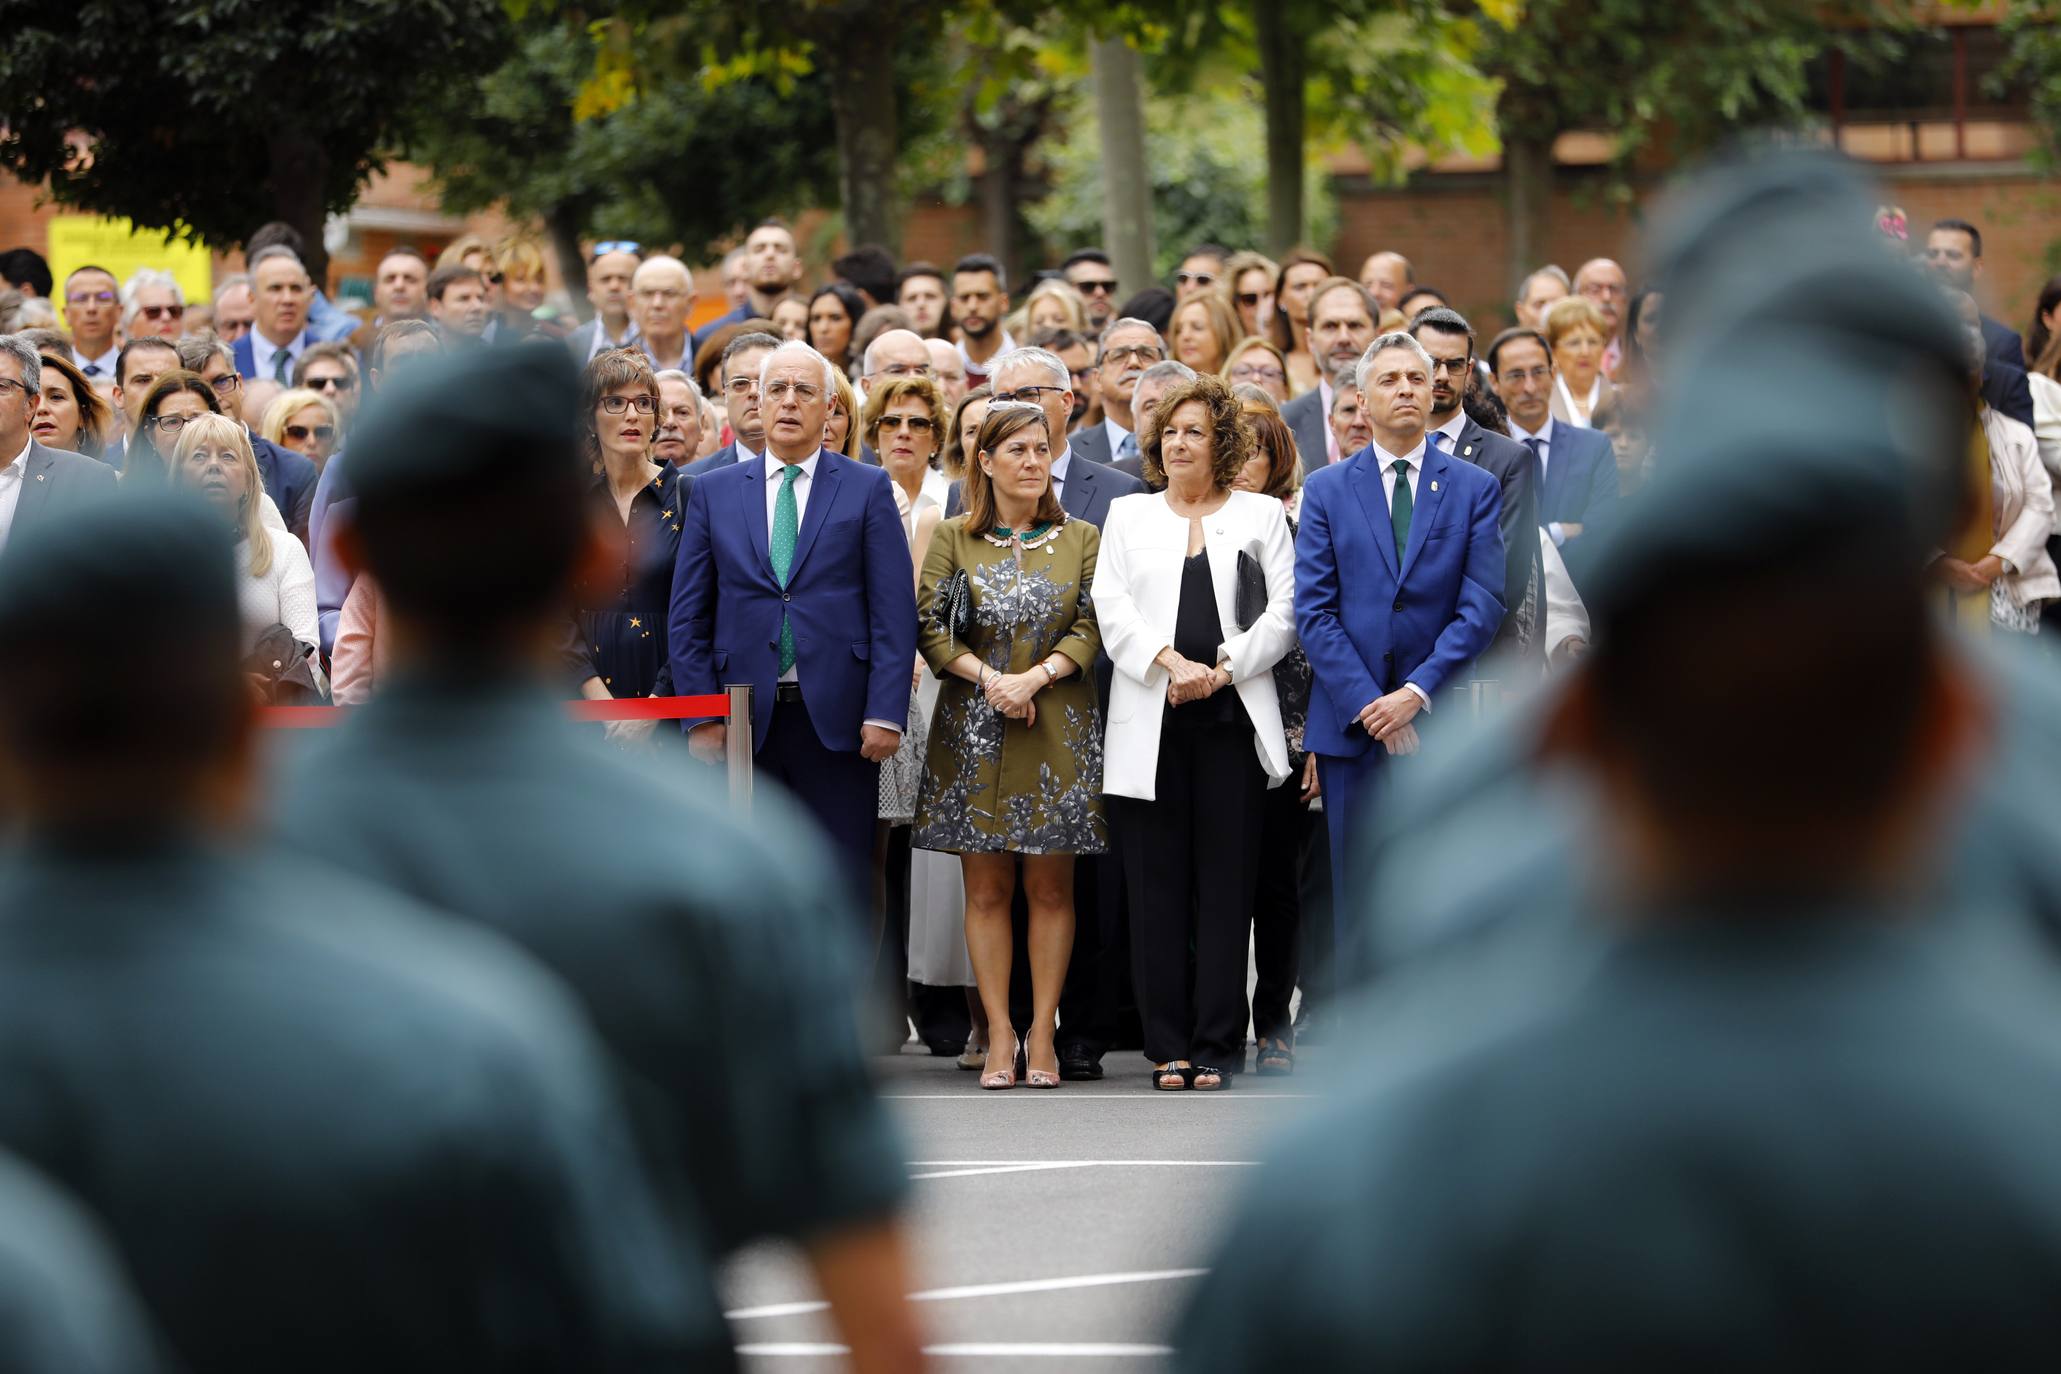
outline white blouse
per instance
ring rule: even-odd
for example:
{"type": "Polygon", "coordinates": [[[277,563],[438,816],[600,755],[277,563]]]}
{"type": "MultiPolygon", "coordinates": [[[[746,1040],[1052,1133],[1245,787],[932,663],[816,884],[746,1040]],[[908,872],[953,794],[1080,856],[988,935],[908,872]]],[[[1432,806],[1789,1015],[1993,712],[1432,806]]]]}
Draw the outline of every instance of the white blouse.
{"type": "Polygon", "coordinates": [[[239,600],[246,652],[261,633],[275,624],[284,624],[301,642],[313,646],[319,643],[315,581],[312,566],[299,541],[281,531],[269,531],[272,548],[271,566],[262,577],[252,575],[249,540],[240,540],[236,549],[239,600]]]}

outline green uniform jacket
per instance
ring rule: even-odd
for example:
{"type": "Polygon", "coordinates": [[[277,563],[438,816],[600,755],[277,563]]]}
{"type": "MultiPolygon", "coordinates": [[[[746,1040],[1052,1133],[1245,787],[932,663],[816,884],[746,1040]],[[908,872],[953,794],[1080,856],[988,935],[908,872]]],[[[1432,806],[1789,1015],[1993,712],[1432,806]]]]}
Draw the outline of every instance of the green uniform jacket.
{"type": "Polygon", "coordinates": [[[0,1370],[7,1374],[153,1374],[164,1367],[146,1315],[131,1292],[114,1253],[93,1221],[78,1207],[18,1162],[0,1157],[0,1370]]]}

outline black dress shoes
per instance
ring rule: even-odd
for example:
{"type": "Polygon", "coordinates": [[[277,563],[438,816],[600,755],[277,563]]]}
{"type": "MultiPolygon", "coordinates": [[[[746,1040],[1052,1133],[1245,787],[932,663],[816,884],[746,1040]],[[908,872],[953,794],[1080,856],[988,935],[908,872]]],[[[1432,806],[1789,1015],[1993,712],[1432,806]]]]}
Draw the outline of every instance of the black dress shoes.
{"type": "Polygon", "coordinates": [[[1085,1046],[1078,1044],[1071,1044],[1059,1048],[1060,1077],[1064,1081],[1097,1081],[1103,1079],[1103,1069],[1098,1057],[1091,1054],[1085,1046]]]}

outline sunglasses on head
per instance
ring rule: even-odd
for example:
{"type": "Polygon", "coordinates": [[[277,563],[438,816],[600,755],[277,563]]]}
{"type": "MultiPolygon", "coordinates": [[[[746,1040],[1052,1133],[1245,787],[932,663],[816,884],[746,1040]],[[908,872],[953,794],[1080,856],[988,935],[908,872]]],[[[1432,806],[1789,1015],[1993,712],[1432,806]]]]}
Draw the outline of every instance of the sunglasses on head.
{"type": "Polygon", "coordinates": [[[641,256],[641,245],[634,241],[620,240],[622,241],[608,241],[595,244],[591,252],[591,261],[612,253],[620,253],[641,256]]]}
{"type": "Polygon", "coordinates": [[[311,435],[320,442],[329,443],[334,437],[334,427],[329,425],[309,426],[290,424],[285,427],[284,432],[287,438],[295,442],[306,441],[311,435]]]}

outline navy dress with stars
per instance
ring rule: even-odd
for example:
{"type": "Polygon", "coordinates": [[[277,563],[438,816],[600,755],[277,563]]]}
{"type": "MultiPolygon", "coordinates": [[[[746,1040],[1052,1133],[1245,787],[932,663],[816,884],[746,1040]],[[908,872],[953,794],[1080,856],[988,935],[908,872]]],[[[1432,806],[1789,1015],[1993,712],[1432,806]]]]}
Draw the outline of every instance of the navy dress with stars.
{"type": "MultiPolygon", "coordinates": [[[[633,498],[627,524],[626,557],[620,584],[611,598],[607,587],[581,587],[581,605],[600,608],[576,612],[576,637],[567,654],[575,685],[597,675],[615,698],[673,694],[668,650],[667,619],[682,516],[693,479],[667,463],[659,475],[633,498]]],[[[607,475],[597,475],[587,497],[597,511],[621,519],[607,475]]]]}

